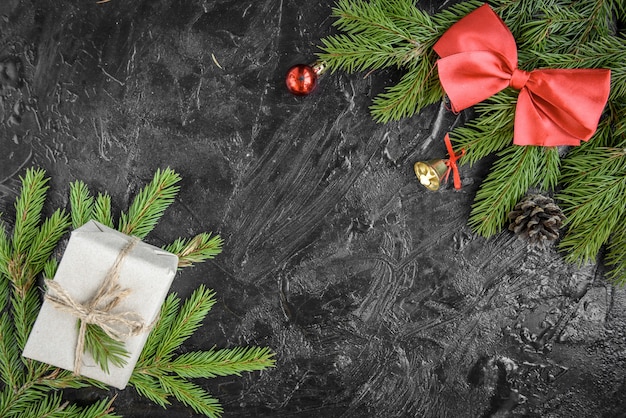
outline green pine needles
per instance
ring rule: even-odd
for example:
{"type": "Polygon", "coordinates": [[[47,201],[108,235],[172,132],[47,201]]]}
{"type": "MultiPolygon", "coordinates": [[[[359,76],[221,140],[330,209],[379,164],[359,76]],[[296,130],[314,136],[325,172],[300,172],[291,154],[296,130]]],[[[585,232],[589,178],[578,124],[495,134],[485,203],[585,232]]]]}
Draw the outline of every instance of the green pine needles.
{"type": "MultiPolygon", "coordinates": [[[[11,234],[4,222],[0,221],[0,417],[40,417],[109,418],[118,417],[113,408],[113,399],[104,399],[87,406],[74,405],[62,399],[62,389],[78,389],[91,386],[106,389],[105,384],[20,356],[41,306],[41,295],[37,285],[38,277],[54,277],[58,261],[52,254],[62,237],[72,228],[77,228],[93,219],[115,229],[111,208],[111,197],[105,193],[93,197],[85,184],[79,181],[70,185],[70,214],[60,208],[47,218],[42,217],[49,182],[43,170],[29,169],[22,178],[22,188],[15,204],[15,221],[11,234]]],[[[129,383],[140,394],[166,408],[173,398],[206,417],[220,417],[223,410],[218,400],[192,380],[262,370],[275,365],[274,354],[270,349],[262,347],[240,347],[178,354],[181,346],[200,326],[215,302],[215,292],[200,285],[185,302],[171,293],[162,306],[159,319],[152,330],[129,383]]],[[[177,194],[180,176],[170,169],[156,171],[152,181],[141,190],[131,204],[128,211],[121,214],[117,227],[120,231],[143,238],[150,233],[177,194]]],[[[222,244],[221,237],[202,233],[190,239],[180,238],[163,248],[178,255],[180,269],[210,259],[220,253],[222,244]]],[[[126,355],[123,344],[108,337],[100,328],[90,325],[86,337],[86,346],[98,363],[106,370],[110,364],[124,364],[126,355]]]]}
{"type": "MultiPolygon", "coordinates": [[[[500,232],[507,221],[507,215],[531,187],[555,194],[567,217],[565,235],[559,245],[569,261],[580,263],[594,261],[602,249],[606,248],[605,262],[610,269],[608,276],[616,282],[626,284],[626,154],[626,65],[626,3],[622,0],[496,0],[489,3],[503,19],[517,41],[519,67],[526,70],[541,68],[611,68],[611,93],[596,134],[586,143],[561,157],[556,148],[519,147],[512,144],[517,91],[506,89],[474,107],[475,117],[463,126],[455,128],[450,135],[456,149],[465,149],[466,153],[460,162],[471,165],[490,155],[498,157],[476,194],[469,221],[471,228],[480,235],[488,237],[500,232]]],[[[339,33],[322,39],[318,58],[332,71],[356,72],[395,68],[404,74],[398,83],[373,99],[371,114],[376,121],[386,123],[414,115],[426,106],[444,99],[436,68],[437,56],[431,48],[450,26],[484,2],[472,0],[453,5],[431,16],[416,7],[414,0],[339,0],[333,11],[339,33]]]]}
{"type": "Polygon", "coordinates": [[[434,64],[436,57],[432,47],[443,33],[451,24],[483,3],[475,0],[454,5],[439,15],[431,16],[415,7],[413,0],[339,0],[332,12],[337,19],[334,24],[342,33],[321,39],[323,51],[318,54],[319,59],[325,62],[330,71],[342,70],[350,73],[391,68],[401,69],[406,71],[397,85],[392,86],[375,98],[371,109],[373,117],[378,121],[384,123],[412,116],[426,106],[441,100],[444,94],[438,80],[434,64]]]}
{"type": "Polygon", "coordinates": [[[566,250],[566,259],[575,262],[593,261],[603,246],[608,243],[605,261],[609,268],[607,276],[622,285],[626,284],[626,139],[617,147],[600,147],[588,143],[573,151],[565,161],[562,178],[566,187],[556,196],[562,201],[568,221],[569,229],[561,244],[561,248],[566,250]]]}

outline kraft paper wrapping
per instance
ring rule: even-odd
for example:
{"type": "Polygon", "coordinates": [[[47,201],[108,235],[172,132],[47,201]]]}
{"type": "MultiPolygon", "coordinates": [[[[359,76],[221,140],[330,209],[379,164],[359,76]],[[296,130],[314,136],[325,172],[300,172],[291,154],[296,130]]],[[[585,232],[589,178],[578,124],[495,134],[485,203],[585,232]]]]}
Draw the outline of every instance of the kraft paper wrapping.
{"type": "MultiPolygon", "coordinates": [[[[126,235],[94,221],[90,222],[73,231],[54,279],[78,302],[85,303],[93,297],[121,250],[131,238],[126,235]]],[[[132,291],[112,312],[132,311],[139,314],[146,324],[150,324],[156,319],[176,273],[178,262],[178,257],[157,247],[139,241],[123,261],[118,281],[121,286],[132,291]]],[[[50,302],[44,301],[24,350],[22,356],[68,370],[73,370],[76,344],[78,339],[77,318],[54,307],[50,302]]],[[[109,374],[105,373],[93,360],[88,352],[83,355],[81,375],[95,379],[120,389],[124,389],[128,382],[149,334],[145,333],[125,339],[125,346],[129,354],[126,366],[120,368],[109,363],[109,374]]]]}

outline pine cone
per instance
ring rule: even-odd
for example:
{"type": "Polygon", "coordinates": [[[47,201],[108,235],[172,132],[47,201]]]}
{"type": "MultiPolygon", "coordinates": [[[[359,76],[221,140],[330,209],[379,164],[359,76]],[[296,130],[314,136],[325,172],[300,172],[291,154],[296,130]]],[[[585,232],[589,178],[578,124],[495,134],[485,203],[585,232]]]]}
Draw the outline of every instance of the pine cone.
{"type": "Polygon", "coordinates": [[[508,215],[510,221],[509,230],[526,239],[533,245],[543,247],[546,243],[555,241],[559,235],[559,230],[565,217],[562,211],[552,198],[538,194],[535,194],[527,196],[518,203],[508,215]]]}

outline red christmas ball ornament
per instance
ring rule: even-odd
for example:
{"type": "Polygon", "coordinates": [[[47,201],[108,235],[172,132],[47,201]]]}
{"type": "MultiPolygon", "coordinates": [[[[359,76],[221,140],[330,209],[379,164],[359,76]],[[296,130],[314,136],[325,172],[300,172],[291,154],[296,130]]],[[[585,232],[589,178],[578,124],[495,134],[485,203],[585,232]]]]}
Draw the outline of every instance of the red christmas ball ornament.
{"type": "Polygon", "coordinates": [[[319,63],[312,64],[314,65],[299,64],[292,66],[288,71],[285,80],[287,88],[292,94],[300,96],[308,95],[315,89],[319,75],[321,74],[324,68],[323,64],[319,63]]]}

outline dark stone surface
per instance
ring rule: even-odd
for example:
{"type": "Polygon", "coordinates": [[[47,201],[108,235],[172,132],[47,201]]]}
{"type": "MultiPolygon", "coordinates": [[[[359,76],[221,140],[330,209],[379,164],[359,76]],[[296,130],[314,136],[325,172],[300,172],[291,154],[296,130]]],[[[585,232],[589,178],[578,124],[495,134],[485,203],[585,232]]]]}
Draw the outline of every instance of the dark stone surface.
{"type": "MultiPolygon", "coordinates": [[[[312,96],[294,98],[284,89],[284,74],[292,64],[312,62],[320,39],[332,32],[331,1],[241,0],[114,0],[101,4],[87,0],[4,0],[0,5],[0,59],[19,68],[19,81],[4,81],[0,134],[0,213],[10,214],[24,167],[44,167],[51,177],[51,206],[67,206],[68,183],[80,178],[95,191],[109,191],[119,212],[159,168],[172,167],[184,176],[179,197],[147,241],[158,245],[207,230],[222,234],[225,250],[216,260],[179,273],[172,289],[185,297],[202,282],[217,291],[219,300],[202,327],[183,348],[189,350],[257,344],[271,346],[277,353],[277,368],[263,372],[197,382],[221,399],[228,417],[624,417],[626,406],[626,292],[606,283],[598,266],[567,266],[553,248],[536,252],[505,232],[488,241],[473,235],[465,224],[473,197],[486,165],[462,168],[464,188],[458,192],[448,186],[434,193],[421,187],[412,173],[412,163],[445,155],[442,134],[466,118],[453,115],[442,106],[432,106],[413,118],[386,125],[374,124],[367,110],[372,97],[399,76],[389,71],[364,75],[326,74],[312,96]]],[[[67,393],[76,400],[88,401],[116,393],[116,412],[128,417],[189,417],[195,414],[175,402],[165,411],[128,390],[67,393]]],[[[423,1],[419,4],[432,13],[447,2],[423,1]]]]}

